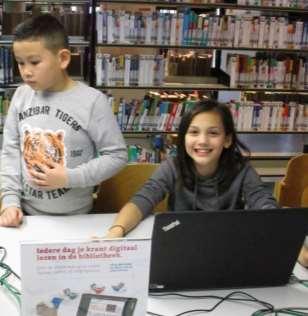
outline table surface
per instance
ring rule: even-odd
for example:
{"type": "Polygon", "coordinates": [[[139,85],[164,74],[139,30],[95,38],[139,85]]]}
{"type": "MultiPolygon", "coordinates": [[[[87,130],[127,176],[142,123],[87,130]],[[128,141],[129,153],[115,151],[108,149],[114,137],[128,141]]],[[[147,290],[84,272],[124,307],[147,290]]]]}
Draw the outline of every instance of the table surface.
{"type": "MultiPolygon", "coordinates": [[[[19,242],[28,240],[45,241],[54,241],[64,239],[90,239],[94,236],[104,236],[104,234],[113,221],[115,214],[92,214],[90,215],[64,216],[26,216],[21,228],[4,228],[0,227],[0,245],[7,249],[7,256],[4,262],[11,266],[20,275],[20,265],[19,242]]],[[[254,296],[260,300],[268,301],[276,307],[295,306],[308,307],[308,289],[299,283],[280,287],[255,288],[253,289],[244,289],[244,291],[254,296]]],[[[154,297],[150,295],[148,302],[148,311],[166,316],[172,316],[191,309],[211,308],[218,301],[213,299],[188,299],[172,297],[154,297]]],[[[209,315],[213,316],[220,315],[237,316],[249,316],[255,311],[263,307],[255,303],[224,302],[209,315]]],[[[0,286],[0,296],[1,316],[16,316],[20,315],[18,303],[0,286]]],[[[153,221],[153,217],[148,217],[136,229],[129,233],[128,237],[137,238],[146,238],[151,236],[153,221]]],[[[203,291],[183,292],[193,295],[216,295],[223,296],[233,292],[229,289],[227,290],[217,290],[203,291]]],[[[294,272],[300,279],[308,279],[308,270],[296,264],[294,272]]],[[[206,314],[203,312],[192,314],[195,316],[206,314]]]]}

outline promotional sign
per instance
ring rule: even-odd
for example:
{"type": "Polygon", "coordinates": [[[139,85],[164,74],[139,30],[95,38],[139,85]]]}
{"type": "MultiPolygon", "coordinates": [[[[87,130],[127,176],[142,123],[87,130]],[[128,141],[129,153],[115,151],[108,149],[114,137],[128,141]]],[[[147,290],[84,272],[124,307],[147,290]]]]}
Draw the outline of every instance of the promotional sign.
{"type": "Polygon", "coordinates": [[[119,239],[105,240],[82,241],[36,242],[21,242],[22,316],[145,316],[146,308],[148,292],[150,253],[151,241],[147,239],[119,239]]]}

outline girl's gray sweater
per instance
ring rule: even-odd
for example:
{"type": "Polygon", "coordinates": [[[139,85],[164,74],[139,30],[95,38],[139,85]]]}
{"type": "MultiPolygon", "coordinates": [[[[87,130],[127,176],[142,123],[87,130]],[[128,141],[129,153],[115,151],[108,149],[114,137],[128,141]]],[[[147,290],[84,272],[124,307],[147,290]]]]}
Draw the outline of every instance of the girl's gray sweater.
{"type": "Polygon", "coordinates": [[[220,169],[213,177],[197,177],[193,190],[190,190],[178,184],[178,173],[173,159],[169,159],[164,161],[142,188],[141,190],[134,195],[131,201],[142,211],[144,217],[151,213],[154,207],[168,194],[168,211],[202,210],[216,211],[217,210],[231,210],[247,208],[252,209],[257,209],[274,208],[279,207],[271,194],[265,187],[253,167],[247,162],[234,178],[229,187],[222,190],[222,185],[226,179],[224,174],[220,169]]]}

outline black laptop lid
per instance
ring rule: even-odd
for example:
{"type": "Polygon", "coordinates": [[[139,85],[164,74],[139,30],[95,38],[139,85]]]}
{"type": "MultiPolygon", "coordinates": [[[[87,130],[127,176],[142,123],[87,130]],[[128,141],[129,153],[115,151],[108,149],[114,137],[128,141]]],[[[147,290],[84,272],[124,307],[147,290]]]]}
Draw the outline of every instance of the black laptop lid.
{"type": "Polygon", "coordinates": [[[200,211],[172,212],[159,214],[155,216],[152,240],[151,264],[150,273],[150,291],[219,288],[273,286],[287,284],[306,234],[308,225],[308,209],[295,209],[287,208],[282,209],[238,211],[220,211],[210,212],[200,211]]]}

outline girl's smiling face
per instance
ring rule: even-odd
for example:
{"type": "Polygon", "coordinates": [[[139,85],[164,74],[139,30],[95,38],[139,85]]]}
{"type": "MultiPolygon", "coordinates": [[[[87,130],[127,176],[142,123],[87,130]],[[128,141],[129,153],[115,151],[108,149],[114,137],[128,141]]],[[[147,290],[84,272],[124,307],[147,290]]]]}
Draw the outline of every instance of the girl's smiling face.
{"type": "Polygon", "coordinates": [[[219,114],[213,111],[203,112],[196,115],[191,122],[185,135],[185,149],[187,153],[192,159],[198,174],[205,176],[209,176],[215,173],[216,169],[217,169],[220,157],[224,148],[228,148],[231,144],[232,141],[231,136],[226,136],[222,120],[219,114]]]}

